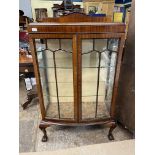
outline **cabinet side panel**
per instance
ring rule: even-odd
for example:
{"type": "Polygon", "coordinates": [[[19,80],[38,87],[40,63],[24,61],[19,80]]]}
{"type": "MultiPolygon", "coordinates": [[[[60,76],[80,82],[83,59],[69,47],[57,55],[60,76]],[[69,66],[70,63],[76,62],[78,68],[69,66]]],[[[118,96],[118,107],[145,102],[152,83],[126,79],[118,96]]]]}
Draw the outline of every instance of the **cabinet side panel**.
{"type": "Polygon", "coordinates": [[[33,62],[35,75],[37,84],[37,89],[39,100],[40,107],[41,111],[42,119],[46,118],[45,117],[45,109],[43,101],[43,98],[41,86],[41,82],[39,76],[40,78],[39,72],[37,59],[36,52],[35,43],[33,39],[29,39],[31,52],[32,52],[33,62]]]}

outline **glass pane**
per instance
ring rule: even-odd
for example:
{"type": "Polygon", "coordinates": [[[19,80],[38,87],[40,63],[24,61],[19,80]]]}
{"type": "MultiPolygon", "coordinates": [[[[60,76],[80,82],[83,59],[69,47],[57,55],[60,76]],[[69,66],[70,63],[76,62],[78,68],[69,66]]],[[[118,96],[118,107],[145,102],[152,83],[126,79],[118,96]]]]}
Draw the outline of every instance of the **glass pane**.
{"type": "Polygon", "coordinates": [[[82,119],[85,120],[110,117],[109,116],[110,112],[110,108],[112,97],[113,84],[114,80],[116,61],[117,57],[118,41],[117,39],[83,39],[82,42],[82,119]]]}
{"type": "Polygon", "coordinates": [[[43,91],[44,102],[46,110],[46,116],[50,118],[65,119],[74,119],[74,105],[73,84],[73,76],[72,55],[72,40],[70,39],[54,39],[40,40],[36,39],[36,47],[38,60],[41,83],[43,91]]]}

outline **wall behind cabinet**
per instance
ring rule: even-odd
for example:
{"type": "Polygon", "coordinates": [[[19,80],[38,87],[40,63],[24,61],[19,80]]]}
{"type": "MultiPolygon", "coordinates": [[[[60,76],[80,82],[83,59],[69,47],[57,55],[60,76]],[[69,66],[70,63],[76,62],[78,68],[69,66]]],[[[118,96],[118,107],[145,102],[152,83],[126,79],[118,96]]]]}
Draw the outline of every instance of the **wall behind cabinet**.
{"type": "MultiPolygon", "coordinates": [[[[36,19],[35,14],[35,8],[47,8],[48,17],[53,17],[53,13],[51,8],[53,7],[53,4],[60,4],[63,2],[61,1],[53,1],[39,0],[31,0],[31,5],[32,9],[33,19],[36,19]]],[[[73,2],[73,4],[77,5],[75,4],[81,5],[81,7],[83,7],[83,3],[81,2],[73,2]]]]}
{"type": "Polygon", "coordinates": [[[31,0],[19,0],[19,9],[24,11],[24,15],[29,17],[32,18],[32,14],[31,5],[31,0]]]}

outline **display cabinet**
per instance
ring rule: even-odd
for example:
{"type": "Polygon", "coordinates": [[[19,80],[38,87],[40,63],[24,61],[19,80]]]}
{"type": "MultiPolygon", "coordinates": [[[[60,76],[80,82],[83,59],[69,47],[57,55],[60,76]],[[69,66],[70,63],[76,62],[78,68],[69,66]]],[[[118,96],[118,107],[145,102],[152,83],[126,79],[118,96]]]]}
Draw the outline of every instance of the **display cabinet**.
{"type": "Polygon", "coordinates": [[[119,74],[121,65],[122,51],[124,43],[125,31],[125,24],[108,23],[106,18],[100,17],[91,17],[80,14],[72,14],[70,15],[60,17],[57,21],[51,18],[40,23],[32,23],[28,26],[30,46],[32,52],[39,99],[42,118],[39,127],[43,132],[42,142],[48,141],[47,140],[46,128],[52,125],[65,125],[69,126],[102,124],[110,127],[108,138],[112,141],[114,138],[111,131],[116,127],[115,114],[115,100],[117,93],[119,74]]]}

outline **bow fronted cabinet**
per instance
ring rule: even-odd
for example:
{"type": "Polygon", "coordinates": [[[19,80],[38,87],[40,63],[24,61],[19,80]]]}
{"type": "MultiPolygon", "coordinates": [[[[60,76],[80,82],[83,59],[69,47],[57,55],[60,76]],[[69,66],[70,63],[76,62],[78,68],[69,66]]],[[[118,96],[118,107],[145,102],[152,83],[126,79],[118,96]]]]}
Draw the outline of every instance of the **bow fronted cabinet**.
{"type": "Polygon", "coordinates": [[[83,14],[76,13],[56,18],[48,18],[44,19],[39,23],[32,23],[28,26],[30,46],[32,52],[35,74],[37,82],[37,87],[42,118],[39,127],[44,133],[42,140],[44,143],[48,139],[46,131],[46,128],[52,125],[68,125],[66,126],[91,125],[102,124],[110,127],[108,138],[112,141],[114,138],[111,131],[116,128],[115,113],[115,102],[117,94],[119,76],[121,64],[122,54],[125,38],[125,24],[121,23],[111,23],[109,18],[103,17],[91,17],[83,14]]]}

